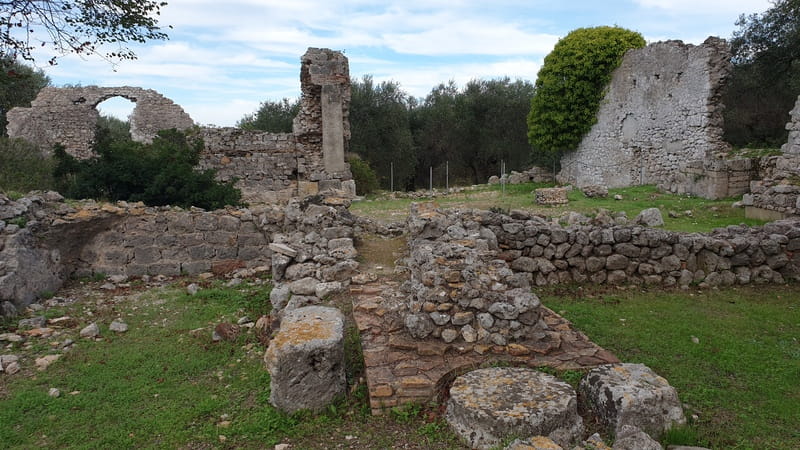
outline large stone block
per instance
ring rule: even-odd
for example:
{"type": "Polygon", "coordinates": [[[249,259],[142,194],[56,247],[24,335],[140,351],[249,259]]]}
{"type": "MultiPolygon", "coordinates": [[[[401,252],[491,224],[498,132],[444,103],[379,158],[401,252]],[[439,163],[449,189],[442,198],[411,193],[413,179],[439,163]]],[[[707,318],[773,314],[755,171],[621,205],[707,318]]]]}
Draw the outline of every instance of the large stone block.
{"type": "Polygon", "coordinates": [[[457,378],[451,388],[445,418],[459,437],[472,448],[485,449],[496,447],[511,436],[546,436],[565,448],[569,448],[580,439],[583,428],[582,420],[577,413],[577,397],[572,387],[554,377],[532,369],[520,368],[489,368],[472,371],[457,378]]]}
{"type": "Polygon", "coordinates": [[[271,377],[270,384],[270,401],[272,405],[281,410],[289,413],[304,409],[318,411],[325,407],[346,390],[346,381],[344,367],[344,316],[338,309],[320,306],[310,306],[286,311],[283,317],[279,331],[268,347],[264,359],[271,377]]]}
{"type": "Polygon", "coordinates": [[[579,386],[579,391],[583,400],[599,421],[610,433],[619,434],[625,425],[631,425],[639,428],[656,438],[676,424],[685,424],[685,418],[676,390],[664,379],[642,364],[624,364],[604,365],[592,370],[584,377],[579,386]]]}

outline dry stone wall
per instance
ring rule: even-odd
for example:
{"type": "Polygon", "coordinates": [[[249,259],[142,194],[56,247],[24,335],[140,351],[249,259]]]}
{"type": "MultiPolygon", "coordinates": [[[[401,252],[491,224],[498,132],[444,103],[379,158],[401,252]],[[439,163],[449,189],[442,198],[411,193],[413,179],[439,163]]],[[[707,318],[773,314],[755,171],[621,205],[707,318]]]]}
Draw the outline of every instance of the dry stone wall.
{"type": "MultiPolygon", "coordinates": [[[[800,278],[800,220],[781,220],[759,227],[731,226],[708,233],[680,233],[639,226],[586,224],[563,227],[520,211],[508,215],[476,210],[446,211],[436,210],[436,214],[415,214],[410,219],[410,246],[413,260],[418,249],[437,248],[430,242],[469,242],[478,251],[467,263],[489,261],[486,265],[502,276],[495,281],[499,292],[517,287],[566,283],[646,284],[668,286],[687,286],[693,284],[709,286],[761,283],[779,283],[800,278]]],[[[433,287],[437,287],[450,276],[446,266],[431,263],[428,274],[422,271],[416,275],[423,287],[426,280],[433,280],[433,287]]],[[[425,292],[418,285],[414,292],[425,292]]]]}
{"type": "Polygon", "coordinates": [[[84,87],[63,88],[47,87],[41,90],[29,108],[14,108],[8,112],[8,133],[10,137],[26,139],[48,152],[56,143],[64,145],[68,153],[80,158],[92,157],[92,148],[95,138],[95,127],[99,114],[95,106],[109,98],[122,97],[132,101],[136,105],[130,118],[131,136],[135,141],[150,143],[159,130],[174,128],[182,130],[192,127],[194,123],[187,113],[178,105],[155,91],[136,87],[106,87],[88,86],[84,87]]]}
{"type": "Polygon", "coordinates": [[[657,42],[641,49],[630,50],[614,74],[597,116],[598,120],[576,150],[563,157],[561,163],[562,169],[558,176],[559,182],[575,184],[579,187],[590,185],[604,185],[610,187],[622,187],[634,185],[668,183],[685,162],[702,159],[729,148],[722,138],[721,90],[730,71],[730,54],[726,41],[711,37],[699,46],[687,45],[679,41],[657,42]]]}
{"type": "Polygon", "coordinates": [[[310,285],[312,294],[317,292],[317,284],[325,282],[338,283],[321,287],[321,292],[340,290],[348,285],[351,276],[357,273],[356,253],[352,242],[354,219],[346,212],[347,200],[336,197],[313,196],[301,201],[293,200],[284,206],[273,205],[249,209],[228,209],[209,212],[197,209],[185,210],[167,207],[146,207],[141,204],[101,204],[86,202],[75,207],[65,204],[57,193],[46,193],[13,201],[0,194],[0,274],[0,303],[8,301],[21,308],[46,291],[55,291],[68,277],[97,274],[134,276],[196,274],[204,272],[229,273],[238,269],[272,272],[275,280],[297,280],[311,277],[319,281],[304,280],[305,286],[310,285]],[[284,251],[290,245],[295,253],[280,266],[283,255],[273,249],[284,251]]]}

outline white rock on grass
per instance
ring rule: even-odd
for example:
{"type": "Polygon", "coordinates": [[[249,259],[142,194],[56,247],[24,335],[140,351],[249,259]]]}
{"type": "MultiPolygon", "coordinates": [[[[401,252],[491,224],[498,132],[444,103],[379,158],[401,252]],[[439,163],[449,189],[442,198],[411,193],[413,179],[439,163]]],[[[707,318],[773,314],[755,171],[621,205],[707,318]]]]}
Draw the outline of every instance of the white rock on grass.
{"type": "Polygon", "coordinates": [[[129,328],[127,324],[123,321],[120,319],[116,319],[109,325],[109,330],[114,332],[121,333],[127,332],[129,328]]]}
{"type": "Polygon", "coordinates": [[[50,388],[48,392],[48,395],[51,397],[56,398],[60,397],[61,393],[59,389],[57,388],[50,388]]]}
{"type": "Polygon", "coordinates": [[[637,427],[629,425],[624,425],[615,436],[615,441],[611,450],[663,450],[663,447],[646,433],[637,427]]]}
{"type": "Polygon", "coordinates": [[[649,208],[640,212],[635,219],[635,223],[640,224],[650,227],[664,226],[663,216],[658,208],[649,208]]]}
{"type": "Polygon", "coordinates": [[[54,354],[52,355],[46,355],[42,357],[35,359],[35,363],[37,370],[42,371],[46,370],[50,365],[59,359],[61,355],[54,354]]]}
{"type": "Polygon", "coordinates": [[[97,338],[100,334],[99,326],[95,323],[91,323],[91,324],[82,329],[79,333],[81,337],[86,338],[97,338]]]}
{"type": "Polygon", "coordinates": [[[200,288],[199,287],[196,283],[190,283],[186,288],[188,294],[193,296],[197,294],[200,288]]]}

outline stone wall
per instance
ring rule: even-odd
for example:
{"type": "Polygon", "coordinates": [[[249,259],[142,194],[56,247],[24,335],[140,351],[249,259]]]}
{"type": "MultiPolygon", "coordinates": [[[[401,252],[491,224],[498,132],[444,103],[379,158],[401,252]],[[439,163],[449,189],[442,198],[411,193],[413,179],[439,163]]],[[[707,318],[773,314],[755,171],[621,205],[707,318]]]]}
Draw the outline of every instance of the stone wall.
{"type": "Polygon", "coordinates": [[[55,291],[69,276],[86,276],[94,274],[137,276],[158,274],[170,276],[208,272],[222,274],[241,269],[261,267],[261,271],[272,272],[276,281],[318,276],[320,281],[337,281],[339,290],[345,287],[358,267],[352,242],[354,219],[346,212],[347,201],[336,197],[310,197],[303,201],[293,200],[284,206],[273,205],[249,209],[228,209],[209,212],[197,209],[188,210],[166,207],[150,207],[122,202],[115,204],[82,203],[74,207],[66,204],[57,193],[46,193],[13,201],[0,194],[0,267],[0,302],[9,301],[19,307],[26,305],[46,291],[55,291]],[[274,254],[275,244],[292,246],[294,255],[276,271],[275,262],[283,254],[274,254]]]}
{"type": "Polygon", "coordinates": [[[562,169],[558,176],[559,182],[575,184],[579,187],[590,185],[604,185],[610,187],[667,183],[685,162],[696,160],[703,160],[717,152],[725,152],[729,146],[722,140],[722,117],[721,94],[723,85],[730,71],[730,54],[726,41],[711,37],[699,46],[687,45],[679,41],[658,42],[644,48],[629,51],[614,74],[598,113],[597,122],[583,139],[577,150],[563,157],[561,163],[562,169]]]}
{"type": "Polygon", "coordinates": [[[148,143],[152,141],[159,130],[173,128],[184,130],[191,127],[195,124],[181,107],[155,91],[136,87],[106,87],[89,86],[85,87],[63,88],[47,87],[41,90],[29,108],[13,108],[8,113],[8,135],[13,138],[23,138],[37,145],[45,151],[50,151],[54,145],[59,143],[65,146],[67,152],[79,158],[87,158],[93,155],[92,148],[95,138],[95,128],[99,113],[95,107],[100,103],[112,97],[122,97],[132,101],[136,104],[130,119],[131,136],[136,141],[148,143]]]}
{"type": "Polygon", "coordinates": [[[658,188],[663,191],[679,194],[689,194],[711,199],[719,199],[739,196],[749,192],[751,181],[758,178],[758,159],[743,158],[729,159],[717,157],[690,161],[680,164],[677,170],[669,180],[658,184],[658,188]]]}
{"type": "MultiPolygon", "coordinates": [[[[350,140],[349,107],[351,91],[348,60],[342,53],[326,49],[309,48],[301,59],[301,109],[294,121],[292,133],[271,133],[233,128],[200,128],[197,132],[206,144],[198,168],[217,170],[217,178],[222,181],[237,179],[237,187],[242,190],[244,201],[251,203],[284,203],[291,198],[300,198],[326,189],[342,189],[354,197],[355,187],[349,167],[343,158],[350,140]]],[[[14,108],[9,113],[9,136],[27,139],[47,150],[57,143],[63,144],[69,153],[80,158],[91,158],[98,112],[95,107],[104,100],[118,95],[137,103],[131,118],[131,133],[134,140],[149,143],[159,130],[171,128],[185,130],[194,127],[193,121],[179,106],[154,91],[131,87],[104,88],[100,87],[79,88],[44,88],[29,108],[14,108]]]]}
{"type": "MultiPolygon", "coordinates": [[[[505,278],[496,280],[503,285],[498,291],[519,286],[570,283],[646,284],[668,286],[686,286],[693,284],[708,286],[761,283],[782,283],[787,280],[800,278],[800,223],[797,219],[777,221],[761,227],[731,226],[708,233],[680,233],[639,226],[590,224],[562,227],[523,212],[515,211],[510,216],[479,210],[437,210],[435,215],[413,215],[409,247],[413,250],[431,244],[426,241],[447,242],[455,240],[462,245],[481,249],[480,258],[488,258],[505,278]],[[506,263],[514,275],[503,269],[506,263]]],[[[447,278],[447,271],[440,270],[427,274],[420,274],[421,279],[447,278]]]]}
{"type": "Polygon", "coordinates": [[[790,119],[785,128],[789,131],[789,135],[787,143],[782,146],[782,152],[786,155],[800,155],[800,97],[799,95],[794,107],[790,113],[790,119]]]}

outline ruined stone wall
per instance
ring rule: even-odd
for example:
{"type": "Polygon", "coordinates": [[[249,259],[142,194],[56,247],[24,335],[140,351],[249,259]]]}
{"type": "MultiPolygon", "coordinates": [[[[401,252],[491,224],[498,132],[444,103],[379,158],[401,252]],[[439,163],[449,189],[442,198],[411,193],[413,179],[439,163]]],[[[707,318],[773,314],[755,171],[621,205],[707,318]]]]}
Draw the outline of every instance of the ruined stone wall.
{"type": "Polygon", "coordinates": [[[203,128],[200,133],[206,144],[199,167],[217,169],[217,178],[223,181],[238,178],[237,187],[242,190],[244,200],[251,203],[279,203],[330,189],[342,189],[355,196],[355,186],[344,156],[350,138],[349,107],[351,91],[348,60],[342,53],[326,49],[309,48],[301,59],[301,109],[293,123],[293,133],[270,133],[232,128],[203,128]]]}
{"type": "Polygon", "coordinates": [[[325,292],[346,287],[358,268],[352,239],[354,220],[346,211],[347,201],[340,198],[310,197],[302,202],[293,200],[284,206],[273,205],[249,209],[230,209],[207,212],[199,209],[185,210],[168,207],[146,207],[140,204],[100,204],[88,202],[73,206],[67,205],[56,192],[13,201],[0,194],[0,267],[0,302],[9,301],[21,308],[47,291],[54,292],[69,277],[97,274],[134,276],[196,274],[204,272],[228,273],[236,269],[260,267],[262,272],[272,272],[274,281],[300,282],[292,287],[299,296],[302,292],[308,302],[320,283],[338,283],[322,287],[325,292]],[[284,256],[290,246],[291,257],[284,256]],[[285,253],[274,253],[274,247],[285,253]]]}
{"type": "Polygon", "coordinates": [[[658,188],[663,191],[679,194],[689,194],[711,199],[720,199],[739,196],[750,191],[750,185],[751,181],[758,178],[758,159],[743,158],[729,159],[720,157],[689,161],[681,165],[666,182],[659,183],[658,188]]]}
{"type": "Polygon", "coordinates": [[[790,113],[790,119],[785,128],[789,131],[789,135],[787,143],[782,146],[781,150],[786,155],[800,155],[800,97],[799,95],[794,107],[790,113]]]}
{"type": "MultiPolygon", "coordinates": [[[[646,284],[669,286],[684,286],[696,283],[707,286],[759,283],[779,283],[800,277],[800,223],[797,219],[777,221],[761,227],[731,226],[708,233],[682,233],[630,225],[577,225],[562,227],[522,212],[515,212],[510,216],[479,210],[449,210],[426,216],[418,215],[411,217],[410,249],[432,244],[425,241],[452,242],[455,238],[461,245],[482,250],[482,257],[498,260],[497,265],[507,264],[515,275],[505,272],[504,278],[496,280],[499,291],[519,286],[570,283],[646,284]]],[[[420,275],[420,282],[438,277],[447,278],[447,272],[443,270],[420,275]]]]}
{"type": "Polygon", "coordinates": [[[730,55],[726,42],[717,38],[708,38],[701,46],[687,45],[679,41],[658,42],[641,49],[630,50],[614,74],[598,113],[598,120],[576,150],[562,158],[558,181],[575,184],[579,187],[594,185],[621,187],[643,184],[656,184],[669,182],[682,165],[690,161],[705,159],[728,148],[722,137],[721,93],[724,82],[730,71],[730,55]]]}
{"type": "Polygon", "coordinates": [[[95,137],[95,127],[99,114],[95,106],[109,98],[122,97],[132,101],[136,104],[130,119],[131,135],[134,140],[147,143],[152,141],[159,130],[174,128],[182,130],[192,127],[194,123],[181,107],[155,91],[134,87],[89,87],[61,88],[47,87],[41,90],[29,108],[14,108],[8,112],[8,133],[10,137],[26,139],[48,152],[57,143],[64,145],[68,153],[79,158],[87,158],[92,156],[92,147],[95,137]]]}
{"type": "MultiPolygon", "coordinates": [[[[198,132],[206,144],[198,168],[217,170],[217,179],[223,181],[238,179],[236,187],[242,190],[244,201],[251,203],[285,203],[291,198],[300,198],[326,189],[343,189],[354,197],[355,187],[349,167],[343,158],[350,140],[349,107],[351,92],[348,60],[342,53],[326,49],[309,48],[301,59],[301,109],[293,124],[293,133],[271,133],[233,128],[201,128],[198,132]]],[[[150,143],[159,130],[173,128],[185,130],[194,126],[193,120],[177,105],[154,91],[131,87],[104,88],[100,87],[80,87],[76,88],[44,88],[29,108],[14,108],[9,113],[9,136],[23,138],[47,150],[57,143],[65,145],[68,153],[80,158],[91,158],[98,112],[95,107],[108,98],[120,96],[137,103],[130,120],[133,140],[150,143]]]]}

